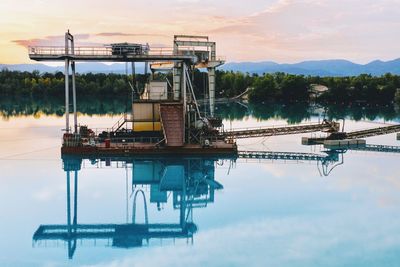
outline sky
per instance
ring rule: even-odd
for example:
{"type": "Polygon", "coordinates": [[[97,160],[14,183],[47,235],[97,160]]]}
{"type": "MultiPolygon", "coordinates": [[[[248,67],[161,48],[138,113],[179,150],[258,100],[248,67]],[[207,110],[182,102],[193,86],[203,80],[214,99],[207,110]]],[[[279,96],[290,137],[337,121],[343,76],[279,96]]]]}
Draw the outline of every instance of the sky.
{"type": "Polygon", "coordinates": [[[0,0],[0,63],[10,64],[21,63],[35,63],[28,59],[27,45],[61,45],[64,32],[68,29],[74,34],[77,45],[97,45],[122,41],[148,43],[154,46],[172,46],[173,34],[207,35],[217,42],[217,53],[231,62],[252,61],[273,61],[281,63],[292,63],[307,60],[336,59],[345,59],[360,63],[366,63],[376,59],[389,60],[400,58],[400,0],[227,0],[149,0],[145,1],[131,0],[96,1],[90,0],[0,0]]]}

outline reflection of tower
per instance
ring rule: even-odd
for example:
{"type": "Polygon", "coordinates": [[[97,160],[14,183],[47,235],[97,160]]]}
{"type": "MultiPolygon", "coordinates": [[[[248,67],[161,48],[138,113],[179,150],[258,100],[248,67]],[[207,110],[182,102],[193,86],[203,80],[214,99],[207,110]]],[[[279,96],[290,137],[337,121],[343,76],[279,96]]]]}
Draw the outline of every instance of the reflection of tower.
{"type": "Polygon", "coordinates": [[[329,176],[332,171],[337,167],[344,164],[344,158],[343,154],[346,153],[346,150],[329,150],[324,152],[328,155],[326,157],[321,160],[317,162],[318,170],[321,176],[325,176],[325,177],[329,176]]]}
{"type": "Polygon", "coordinates": [[[77,223],[78,191],[78,172],[80,169],[81,164],[81,160],[73,160],[71,165],[64,166],[64,170],[66,171],[67,177],[67,214],[68,236],[68,257],[71,259],[73,255],[76,248],[76,243],[77,241],[75,237],[77,223]],[[74,174],[74,197],[73,220],[71,225],[71,191],[70,174],[72,171],[74,174]]]}
{"type": "Polygon", "coordinates": [[[141,194],[143,198],[144,207],[145,217],[145,224],[148,225],[148,217],[147,204],[145,195],[143,190],[137,190],[134,196],[133,205],[132,219],[132,223],[135,223],[136,221],[136,200],[139,192],[141,194]]]}
{"type": "Polygon", "coordinates": [[[180,224],[184,226],[193,219],[192,208],[206,207],[208,203],[214,202],[214,192],[224,187],[214,179],[214,175],[215,169],[214,160],[200,158],[180,159],[171,159],[164,158],[156,160],[140,159],[133,160],[132,177],[132,183],[133,187],[142,186],[150,186],[150,203],[155,203],[158,207],[168,202],[168,193],[171,192],[173,200],[173,208],[180,211],[180,224]]]}
{"type": "Polygon", "coordinates": [[[343,154],[347,151],[343,150],[327,150],[320,154],[311,153],[295,152],[285,152],[263,151],[240,151],[238,157],[247,160],[245,161],[254,160],[260,161],[263,160],[270,160],[272,163],[276,161],[283,161],[283,163],[299,163],[316,162],[319,171],[321,176],[328,176],[334,168],[344,163],[343,154]]]}
{"type": "Polygon", "coordinates": [[[193,234],[197,231],[197,227],[193,222],[192,209],[197,206],[204,206],[208,203],[214,201],[214,190],[223,188],[220,184],[214,180],[214,160],[196,159],[133,159],[125,158],[122,165],[118,164],[122,159],[107,159],[105,164],[99,164],[103,160],[92,160],[92,163],[109,168],[116,162],[116,166],[122,166],[126,168],[127,163],[132,163],[133,173],[132,181],[134,186],[150,185],[150,203],[167,203],[171,194],[173,207],[179,210],[179,223],[149,223],[146,193],[141,189],[135,188],[132,210],[132,222],[121,224],[79,224],[77,220],[78,200],[78,173],[81,169],[82,159],[64,159],[64,170],[66,174],[67,216],[65,225],[40,225],[33,236],[34,244],[42,245],[42,241],[52,240],[65,242],[68,250],[68,258],[72,258],[78,245],[85,240],[93,240],[92,245],[96,245],[97,240],[105,240],[109,246],[123,248],[130,248],[142,246],[144,240],[148,245],[150,239],[182,239],[193,240],[193,234]],[[136,223],[136,207],[141,195],[144,207],[145,218],[144,223],[136,223]],[[73,185],[71,188],[71,173],[74,174],[73,185]],[[73,207],[71,203],[71,194],[73,201],[73,207]]]}
{"type": "Polygon", "coordinates": [[[318,165],[319,169],[321,175],[328,176],[334,168],[340,165],[344,164],[344,159],[343,155],[349,150],[353,151],[366,152],[385,153],[400,154],[400,146],[381,145],[365,144],[366,145],[347,146],[341,147],[343,148],[332,149],[324,151],[328,156],[318,165]]]}
{"type": "Polygon", "coordinates": [[[81,168],[82,159],[70,159],[63,162],[64,164],[63,168],[66,174],[66,190],[67,198],[66,196],[67,224],[65,225],[42,225],[38,228],[34,234],[33,239],[34,241],[45,240],[55,240],[60,239],[66,242],[68,251],[68,258],[72,259],[76,249],[77,245],[77,240],[79,236],[79,231],[82,230],[80,224],[79,227],[77,222],[78,202],[78,173],[81,168]],[[71,210],[71,173],[75,174],[74,175],[73,186],[73,210],[71,210]]]}

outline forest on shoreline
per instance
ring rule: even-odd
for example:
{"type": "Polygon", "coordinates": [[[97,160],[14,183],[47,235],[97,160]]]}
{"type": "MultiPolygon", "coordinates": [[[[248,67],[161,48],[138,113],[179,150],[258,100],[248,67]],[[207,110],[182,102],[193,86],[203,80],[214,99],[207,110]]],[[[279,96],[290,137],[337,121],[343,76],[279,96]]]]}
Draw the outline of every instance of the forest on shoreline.
{"type": "MultiPolygon", "coordinates": [[[[378,77],[366,74],[352,77],[326,77],[295,75],[282,73],[266,74],[261,75],[236,72],[216,71],[216,98],[232,98],[249,89],[248,96],[250,103],[279,103],[283,104],[304,102],[309,103],[313,102],[324,105],[335,104],[353,105],[360,104],[368,106],[400,104],[400,76],[388,74],[378,77]],[[326,90],[317,94],[311,90],[316,85],[326,87],[326,90]]],[[[10,71],[4,68],[0,73],[0,96],[31,97],[43,97],[60,98],[64,97],[64,76],[62,72],[49,73],[10,71]]],[[[121,74],[86,73],[77,75],[76,80],[78,96],[87,96],[99,98],[113,97],[117,99],[124,99],[129,100],[131,96],[131,90],[128,81],[136,80],[138,90],[143,90],[145,84],[149,77],[139,73],[134,77],[121,74]]],[[[204,97],[207,92],[207,74],[196,70],[193,74],[195,92],[198,98],[204,97]]],[[[159,74],[156,78],[162,80],[168,79],[172,80],[170,74],[159,74]]]]}
{"type": "MultiPolygon", "coordinates": [[[[312,104],[303,102],[287,104],[271,103],[268,104],[258,103],[239,104],[234,101],[228,101],[224,103],[217,104],[215,112],[217,116],[225,120],[241,120],[251,116],[259,120],[280,119],[286,120],[290,124],[300,123],[304,120],[308,120],[313,116],[322,116],[331,120],[339,120],[345,118],[349,118],[356,121],[382,119],[386,121],[400,120],[400,109],[393,105],[378,106],[374,105],[369,106],[357,105],[345,105],[339,104],[322,106],[317,104],[312,104]]],[[[53,116],[62,117],[64,114],[64,99],[61,97],[28,97],[11,96],[7,97],[0,97],[0,118],[6,120],[16,117],[32,116],[38,119],[42,116],[53,116]]],[[[90,116],[120,116],[130,109],[125,99],[103,98],[81,98],[77,104],[77,109],[80,114],[90,116]]],[[[205,106],[200,106],[200,111],[204,111],[205,106]]]]}

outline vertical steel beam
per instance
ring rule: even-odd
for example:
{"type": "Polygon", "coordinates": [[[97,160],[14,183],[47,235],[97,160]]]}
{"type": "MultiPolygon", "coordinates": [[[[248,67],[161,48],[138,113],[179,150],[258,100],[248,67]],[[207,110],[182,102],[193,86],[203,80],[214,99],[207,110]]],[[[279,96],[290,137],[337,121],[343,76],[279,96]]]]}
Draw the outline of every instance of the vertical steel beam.
{"type": "MultiPolygon", "coordinates": [[[[215,105],[215,68],[208,68],[208,73],[209,89],[209,93],[210,109],[210,113],[211,117],[214,117],[215,105]]],[[[211,56],[210,54],[211,61],[215,61],[216,59],[216,43],[213,43],[211,46],[211,56]]]]}
{"type": "Polygon", "coordinates": [[[66,125],[66,129],[65,127],[66,133],[69,133],[69,60],[67,59],[65,59],[65,109],[66,125]]]}
{"type": "Polygon", "coordinates": [[[182,82],[182,91],[183,109],[183,143],[185,143],[186,135],[186,112],[187,98],[186,100],[187,95],[186,91],[187,85],[187,78],[186,80],[187,74],[187,67],[185,62],[182,62],[182,71],[183,75],[182,82]]]}
{"type": "Polygon", "coordinates": [[[182,71],[183,75],[182,84],[182,98],[184,106],[184,111],[186,111],[186,106],[187,98],[186,100],[187,95],[186,90],[187,92],[187,67],[185,62],[182,62],[182,71]]]}
{"type": "Polygon", "coordinates": [[[70,179],[70,171],[68,170],[66,171],[67,187],[67,217],[68,233],[70,234],[71,216],[71,196],[70,179]]]}
{"type": "Polygon", "coordinates": [[[180,99],[181,91],[181,81],[182,83],[181,68],[179,67],[179,63],[174,63],[173,74],[173,98],[174,100],[178,100],[180,99]]]}
{"type": "Polygon", "coordinates": [[[215,61],[216,59],[216,43],[214,43],[216,42],[212,43],[211,48],[211,53],[210,57],[211,61],[215,61]]]}
{"type": "MultiPolygon", "coordinates": [[[[78,203],[78,170],[75,170],[74,173],[74,211],[73,224],[75,228],[77,225],[77,221],[78,203]]],[[[76,232],[76,228],[75,229],[76,232]]]]}
{"type": "MultiPolygon", "coordinates": [[[[78,132],[77,113],[76,92],[76,88],[75,71],[75,61],[71,61],[72,75],[72,81],[73,99],[73,103],[74,121],[74,133],[76,133],[78,132]]],[[[69,34],[69,38],[71,42],[71,53],[74,54],[74,40],[73,36],[69,34]]]]}
{"type": "Polygon", "coordinates": [[[182,228],[183,230],[186,226],[186,214],[187,204],[186,199],[187,191],[186,193],[187,186],[186,182],[188,179],[188,173],[187,164],[184,164],[184,179],[182,179],[182,187],[180,203],[180,225],[182,228]]]}
{"type": "Polygon", "coordinates": [[[75,62],[73,61],[71,62],[72,74],[72,85],[73,99],[73,103],[74,121],[74,133],[77,133],[78,131],[77,114],[76,94],[76,89],[75,72],[75,62]]]}
{"type": "Polygon", "coordinates": [[[209,97],[210,113],[211,117],[214,117],[215,103],[215,68],[208,68],[208,73],[209,91],[209,97]]]}
{"type": "Polygon", "coordinates": [[[66,171],[67,181],[67,223],[68,245],[68,258],[71,259],[72,259],[73,253],[72,254],[71,237],[72,232],[71,225],[71,199],[70,180],[70,170],[66,171]]]}
{"type": "MultiPolygon", "coordinates": [[[[66,127],[66,133],[69,133],[69,60],[67,56],[65,59],[65,107],[66,127]]],[[[66,34],[65,32],[65,55],[68,56],[69,52],[69,30],[66,34]]]]}
{"type": "MultiPolygon", "coordinates": [[[[173,99],[178,101],[181,93],[181,83],[182,79],[181,74],[181,69],[179,65],[179,62],[175,62],[174,64],[173,73],[173,99]]],[[[173,54],[176,55],[178,54],[178,46],[176,42],[176,36],[174,39],[173,50],[173,54]]]]}

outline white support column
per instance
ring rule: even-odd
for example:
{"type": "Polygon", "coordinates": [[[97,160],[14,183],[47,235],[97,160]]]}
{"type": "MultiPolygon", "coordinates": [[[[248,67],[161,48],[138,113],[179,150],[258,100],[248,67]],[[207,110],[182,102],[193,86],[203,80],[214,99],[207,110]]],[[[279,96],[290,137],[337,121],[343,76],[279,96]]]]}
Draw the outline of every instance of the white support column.
{"type": "Polygon", "coordinates": [[[73,225],[76,226],[77,224],[78,200],[78,170],[74,170],[74,210],[73,225]]]}
{"type": "Polygon", "coordinates": [[[66,129],[65,127],[66,133],[69,133],[69,60],[67,59],[65,59],[65,109],[66,125],[66,129]]]}
{"type": "Polygon", "coordinates": [[[214,117],[215,103],[215,68],[208,68],[208,72],[209,90],[209,98],[210,112],[210,116],[213,117],[214,117]]]}
{"type": "Polygon", "coordinates": [[[73,61],[71,62],[72,74],[72,85],[73,99],[73,103],[74,121],[74,133],[77,133],[78,131],[77,114],[76,94],[76,90],[75,73],[75,62],[73,61]]]}
{"type": "Polygon", "coordinates": [[[66,55],[65,62],[65,73],[64,71],[65,77],[65,108],[66,126],[66,133],[69,133],[69,60],[67,56],[69,55],[69,42],[70,36],[69,29],[67,33],[65,33],[65,57],[66,55]]]}
{"type": "MultiPolygon", "coordinates": [[[[72,75],[72,85],[73,99],[73,103],[74,121],[74,133],[78,133],[77,112],[76,93],[76,89],[75,70],[75,61],[71,61],[72,75]]],[[[69,36],[68,36],[71,43],[71,53],[74,54],[74,39],[72,35],[68,33],[69,36]]]]}
{"type": "MultiPolygon", "coordinates": [[[[71,196],[70,179],[70,171],[68,170],[66,171],[67,187],[67,225],[68,237],[70,237],[72,232],[71,229],[71,196]]],[[[69,243],[70,242],[70,238],[68,238],[69,243]]]]}

